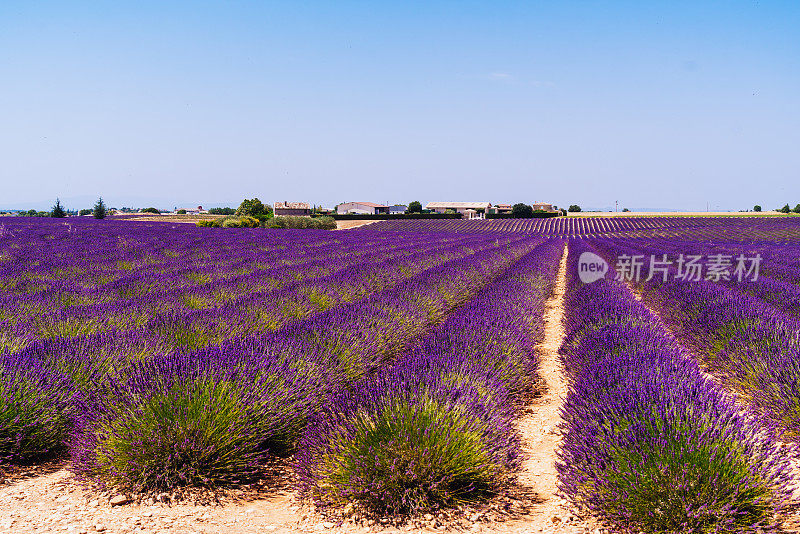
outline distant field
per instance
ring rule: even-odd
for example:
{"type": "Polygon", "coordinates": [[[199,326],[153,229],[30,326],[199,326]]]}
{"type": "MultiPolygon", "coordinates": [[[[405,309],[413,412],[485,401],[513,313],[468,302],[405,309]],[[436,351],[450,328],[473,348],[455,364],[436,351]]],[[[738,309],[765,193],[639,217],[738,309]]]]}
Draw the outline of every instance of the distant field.
{"type": "Polygon", "coordinates": [[[144,215],[125,215],[112,217],[116,220],[147,222],[194,223],[200,220],[211,220],[224,217],[223,215],[213,215],[209,214],[195,215],[172,215],[174,214],[164,215],[146,214],[144,215]]]}
{"type": "MultiPolygon", "coordinates": [[[[225,217],[221,215],[130,215],[122,216],[114,217],[115,220],[120,220],[136,222],[155,222],[184,223],[194,224],[198,221],[225,217]]],[[[371,220],[347,220],[343,221],[337,221],[337,230],[343,230],[350,229],[368,225],[376,221],[371,220]]]]}
{"type": "Polygon", "coordinates": [[[680,217],[674,216],[644,217],[570,217],[538,219],[444,220],[392,220],[380,221],[368,226],[366,230],[416,232],[442,232],[481,233],[486,232],[509,233],[521,233],[553,237],[649,237],[678,238],[682,237],[718,239],[723,238],[735,240],[760,239],[788,240],[797,241],[800,237],[800,217],[680,217]]]}
{"type": "Polygon", "coordinates": [[[797,214],[785,214],[781,212],[773,211],[751,212],[649,212],[597,212],[587,211],[585,212],[573,212],[569,213],[568,217],[788,217],[797,216],[797,214]]]}

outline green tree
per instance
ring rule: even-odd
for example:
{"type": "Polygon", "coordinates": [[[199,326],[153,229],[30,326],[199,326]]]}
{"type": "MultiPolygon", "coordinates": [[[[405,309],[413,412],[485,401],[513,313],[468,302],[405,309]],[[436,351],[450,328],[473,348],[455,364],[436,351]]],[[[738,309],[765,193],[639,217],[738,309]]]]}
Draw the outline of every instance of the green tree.
{"type": "Polygon", "coordinates": [[[421,202],[417,201],[414,201],[410,202],[407,209],[407,213],[421,213],[423,208],[421,202]]]}
{"type": "Polygon", "coordinates": [[[631,211],[627,208],[623,208],[622,212],[626,213],[631,211]]]}
{"type": "Polygon", "coordinates": [[[513,204],[511,213],[513,218],[533,218],[533,210],[532,206],[522,203],[513,204]]]}
{"type": "Polygon", "coordinates": [[[92,214],[95,219],[104,219],[107,214],[107,208],[101,196],[95,204],[93,208],[92,214]]]}
{"type": "Polygon", "coordinates": [[[160,214],[161,212],[157,209],[153,207],[149,207],[141,210],[142,213],[147,213],[160,214]]]}
{"type": "Polygon", "coordinates": [[[266,206],[257,198],[253,198],[252,200],[246,199],[242,202],[237,210],[236,209],[235,215],[240,216],[248,216],[260,219],[268,218],[272,213],[272,209],[266,206]]]}
{"type": "Polygon", "coordinates": [[[791,212],[791,209],[787,202],[787,204],[783,207],[778,209],[777,211],[780,212],[785,213],[787,214],[791,212]]]}
{"type": "Polygon", "coordinates": [[[82,209],[79,211],[79,215],[82,216],[88,215],[92,214],[92,210],[87,208],[86,209],[82,209]]]}
{"type": "Polygon", "coordinates": [[[800,213],[800,204],[797,204],[792,211],[795,213],[800,213]]]}
{"type": "Polygon", "coordinates": [[[56,203],[51,209],[50,216],[54,218],[62,218],[66,217],[66,213],[61,204],[58,197],[56,203]]]}
{"type": "Polygon", "coordinates": [[[582,211],[580,206],[578,205],[570,205],[568,209],[568,212],[580,212],[582,211]]]}
{"type": "Polygon", "coordinates": [[[211,214],[220,215],[234,215],[236,212],[236,210],[232,208],[228,207],[224,207],[222,208],[213,208],[209,209],[209,213],[211,214]]]}
{"type": "Polygon", "coordinates": [[[760,212],[762,211],[762,207],[760,205],[756,205],[753,207],[753,211],[756,212],[760,212]]]}

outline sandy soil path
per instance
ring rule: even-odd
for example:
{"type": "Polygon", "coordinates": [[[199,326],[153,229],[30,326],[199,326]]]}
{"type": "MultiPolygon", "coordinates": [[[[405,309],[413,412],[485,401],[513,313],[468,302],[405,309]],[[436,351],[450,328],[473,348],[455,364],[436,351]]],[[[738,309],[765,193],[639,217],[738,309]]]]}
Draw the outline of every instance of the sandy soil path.
{"type": "Polygon", "coordinates": [[[344,230],[356,228],[371,224],[377,222],[377,220],[336,220],[337,230],[344,230]]]}
{"type": "Polygon", "coordinates": [[[311,532],[318,529],[316,523],[308,520],[289,492],[278,491],[267,498],[249,502],[229,503],[218,506],[196,505],[189,503],[163,503],[145,504],[123,503],[113,506],[107,498],[87,490],[75,482],[66,465],[55,465],[37,468],[26,477],[0,484],[0,532],[28,533],[61,532],[76,534],[101,532],[105,534],[120,533],[202,533],[311,532]]]}
{"type": "Polygon", "coordinates": [[[556,452],[561,440],[559,425],[561,405],[567,393],[567,384],[562,371],[558,352],[565,336],[563,324],[568,250],[565,248],[560,264],[554,292],[545,307],[545,335],[543,343],[538,347],[540,355],[540,373],[544,383],[545,392],[530,404],[526,414],[517,424],[522,436],[525,458],[518,480],[522,490],[528,494],[535,495],[536,503],[525,521],[511,521],[503,525],[492,525],[486,532],[532,532],[565,533],[604,532],[602,528],[590,518],[579,518],[566,501],[557,496],[556,452]]]}
{"type": "Polygon", "coordinates": [[[560,440],[557,426],[560,419],[559,409],[567,392],[567,386],[562,372],[558,353],[564,337],[563,319],[564,315],[564,300],[566,288],[566,264],[567,254],[566,249],[561,261],[553,296],[546,305],[544,321],[546,326],[544,342],[539,346],[540,356],[540,373],[546,388],[544,394],[533,402],[529,408],[529,415],[522,419],[519,425],[527,458],[520,476],[520,483],[533,489],[546,502],[556,499],[556,484],[557,474],[554,463],[556,449],[560,440]]]}

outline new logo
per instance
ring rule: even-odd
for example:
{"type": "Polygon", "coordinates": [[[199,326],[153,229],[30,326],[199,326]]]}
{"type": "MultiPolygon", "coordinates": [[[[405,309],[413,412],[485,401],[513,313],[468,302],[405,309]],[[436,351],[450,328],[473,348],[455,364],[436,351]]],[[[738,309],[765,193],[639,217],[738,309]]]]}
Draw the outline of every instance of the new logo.
{"type": "Polygon", "coordinates": [[[609,269],[608,263],[601,257],[596,254],[589,252],[583,252],[580,256],[578,262],[578,272],[580,280],[586,284],[590,284],[604,277],[609,269]]]}

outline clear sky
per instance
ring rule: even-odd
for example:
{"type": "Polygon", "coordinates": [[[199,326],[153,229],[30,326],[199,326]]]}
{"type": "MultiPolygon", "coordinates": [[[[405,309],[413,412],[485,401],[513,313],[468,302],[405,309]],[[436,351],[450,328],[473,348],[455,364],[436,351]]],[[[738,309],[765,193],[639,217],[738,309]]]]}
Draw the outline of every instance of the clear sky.
{"type": "Polygon", "coordinates": [[[256,195],[264,201],[303,200],[330,206],[342,201],[485,200],[495,203],[545,201],[595,208],[620,208],[733,209],[800,203],[800,1],[787,1],[462,1],[169,1],[110,1],[2,0],[0,14],[0,208],[48,205],[59,195],[72,208],[88,207],[99,194],[115,205],[225,205],[256,195]]]}

